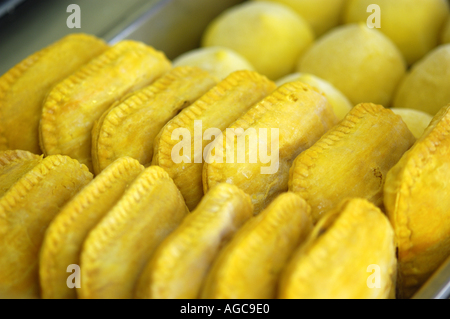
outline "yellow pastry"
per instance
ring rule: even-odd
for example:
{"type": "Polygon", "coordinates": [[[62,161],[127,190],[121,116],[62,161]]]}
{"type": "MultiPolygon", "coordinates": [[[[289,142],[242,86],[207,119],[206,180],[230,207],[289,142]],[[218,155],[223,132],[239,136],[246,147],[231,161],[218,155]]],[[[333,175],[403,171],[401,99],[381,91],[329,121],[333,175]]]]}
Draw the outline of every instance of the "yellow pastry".
{"type": "Polygon", "coordinates": [[[342,120],[347,114],[353,106],[346,96],[342,93],[330,83],[318,77],[311,74],[301,73],[293,73],[277,81],[276,83],[279,87],[287,83],[296,81],[300,81],[309,85],[315,88],[319,91],[325,96],[332,107],[335,114],[338,120],[342,120]]]}
{"type": "Polygon", "coordinates": [[[40,127],[40,143],[45,155],[60,154],[67,155],[80,161],[93,171],[91,156],[91,131],[96,120],[116,101],[120,99],[126,94],[144,87],[148,85],[170,69],[171,65],[162,52],[156,51],[142,43],[131,41],[122,41],[115,45],[104,53],[58,84],[51,91],[44,102],[40,127]]]}
{"type": "Polygon", "coordinates": [[[396,273],[396,261],[393,229],[385,215],[376,207],[365,199],[349,199],[343,201],[334,209],[321,219],[307,239],[296,251],[281,275],[278,294],[278,298],[301,299],[360,299],[391,298],[395,296],[396,273]]]}
{"type": "Polygon", "coordinates": [[[204,280],[213,261],[222,247],[237,230],[252,216],[253,208],[249,196],[235,186],[227,184],[219,184],[210,191],[202,200],[194,212],[187,216],[178,228],[159,246],[139,280],[136,294],[137,298],[172,299],[176,298],[189,299],[197,298],[204,280]]]}
{"type": "Polygon", "coordinates": [[[82,245],[88,234],[103,217],[108,213],[121,197],[126,189],[145,168],[136,160],[125,157],[117,160],[110,165],[89,184],[78,193],[61,211],[52,222],[46,232],[42,247],[40,252],[39,265],[41,292],[42,298],[64,299],[77,297],[76,289],[71,289],[67,286],[66,281],[68,276],[67,267],[73,264],[80,265],[80,257],[82,245]]]}
{"type": "Polygon", "coordinates": [[[238,186],[251,196],[255,214],[259,213],[263,209],[277,196],[288,189],[289,170],[295,158],[306,149],[310,147],[325,133],[338,122],[329,103],[325,97],[303,82],[298,81],[286,84],[258,103],[221,134],[209,148],[208,156],[203,167],[203,188],[205,193],[216,184],[226,182],[238,186]],[[223,155],[216,156],[222,150],[223,155]],[[248,142],[244,141],[248,135],[248,142]]]}
{"type": "Polygon", "coordinates": [[[92,59],[105,51],[108,47],[105,42],[93,36],[82,34],[71,34],[48,47],[30,56],[0,77],[0,150],[26,150],[36,154],[42,154],[39,144],[39,123],[42,111],[42,105],[46,96],[53,87],[92,59]]]}
{"type": "Polygon", "coordinates": [[[155,139],[154,154],[152,164],[164,168],[180,190],[190,210],[194,209],[200,201],[203,195],[202,178],[202,171],[205,147],[210,143],[212,136],[207,136],[206,131],[218,134],[240,117],[254,105],[276,89],[276,85],[265,77],[255,72],[246,70],[234,72],[194,103],[188,107],[166,124],[155,139]],[[183,148],[179,148],[180,144],[183,148]]]}
{"type": "Polygon", "coordinates": [[[0,257],[0,298],[39,298],[39,292],[38,257],[45,231],[52,220],[64,205],[81,189],[92,180],[92,175],[84,165],[66,156],[55,155],[46,158],[24,175],[0,199],[0,257]]]}
{"type": "Polygon", "coordinates": [[[137,159],[142,165],[150,165],[153,155],[153,141],[163,126],[183,109],[193,103],[216,84],[216,80],[207,72],[195,67],[176,67],[151,85],[130,95],[121,102],[116,104],[107,111],[94,126],[92,133],[92,153],[94,170],[96,175],[115,160],[123,156],[127,156],[137,159]]]}
{"type": "Polygon", "coordinates": [[[0,152],[0,196],[1,198],[14,183],[15,183],[25,174],[42,161],[42,157],[34,154],[27,151],[17,151],[9,150],[0,152]]]}
{"type": "Polygon", "coordinates": [[[416,140],[400,117],[390,110],[374,104],[359,104],[352,109],[345,119],[327,133],[313,146],[297,157],[290,171],[289,184],[289,190],[294,192],[306,200],[311,207],[313,220],[317,222],[324,213],[333,208],[345,197],[357,197],[366,198],[377,206],[381,207],[383,203],[383,188],[387,173],[392,168],[416,140]]]}
{"type": "Polygon", "coordinates": [[[159,167],[153,166],[143,171],[126,191],[119,201],[88,235],[83,245],[81,256],[81,288],[77,291],[79,298],[132,298],[138,278],[155,249],[181,222],[188,212],[182,196],[173,182],[164,170],[159,167]]]}
{"type": "Polygon", "coordinates": [[[278,197],[260,214],[249,221],[240,229],[218,256],[208,276],[202,291],[202,298],[235,299],[262,299],[275,298],[277,294],[277,285],[279,276],[288,259],[294,250],[304,239],[308,234],[312,227],[309,214],[310,209],[304,200],[292,193],[284,193],[278,197]]]}
{"type": "Polygon", "coordinates": [[[400,298],[408,298],[412,296],[450,254],[450,142],[450,106],[446,106],[435,116],[423,135],[389,172],[387,176],[384,188],[384,202],[387,214],[394,228],[398,250],[398,292],[400,298]]]}

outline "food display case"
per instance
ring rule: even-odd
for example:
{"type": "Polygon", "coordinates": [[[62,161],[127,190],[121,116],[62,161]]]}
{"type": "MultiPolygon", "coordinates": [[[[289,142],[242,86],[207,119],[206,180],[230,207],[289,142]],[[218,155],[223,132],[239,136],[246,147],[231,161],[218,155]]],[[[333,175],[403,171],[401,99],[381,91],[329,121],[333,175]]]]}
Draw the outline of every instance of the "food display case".
{"type": "MultiPolygon", "coordinates": [[[[244,2],[244,0],[92,0],[74,1],[70,0],[2,0],[0,4],[0,76],[28,56],[54,42],[67,34],[81,32],[96,35],[112,45],[124,40],[134,40],[142,42],[164,52],[169,59],[173,60],[181,54],[199,47],[201,38],[205,29],[210,22],[226,9],[244,2]],[[82,11],[81,29],[69,29],[66,24],[66,20],[69,14],[66,9],[71,3],[77,3],[82,11]]],[[[419,299],[450,299],[450,257],[413,297],[419,299]]]]}

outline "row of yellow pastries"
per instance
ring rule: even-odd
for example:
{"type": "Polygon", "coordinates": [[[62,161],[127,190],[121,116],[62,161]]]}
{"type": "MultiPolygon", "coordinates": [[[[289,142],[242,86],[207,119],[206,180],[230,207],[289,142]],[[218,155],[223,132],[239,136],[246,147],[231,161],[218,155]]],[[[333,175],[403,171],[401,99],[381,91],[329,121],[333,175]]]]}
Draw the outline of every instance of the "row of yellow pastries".
{"type": "MultiPolygon", "coordinates": [[[[198,296],[224,298],[311,298],[315,297],[368,298],[394,296],[396,263],[393,228],[378,207],[363,199],[344,200],[322,218],[313,229],[311,221],[311,207],[300,197],[292,193],[282,194],[256,217],[252,217],[253,207],[250,197],[237,187],[224,183],[217,184],[205,195],[197,209],[189,215],[182,196],[169,176],[160,167],[152,166],[146,169],[135,160],[125,157],[116,160],[93,180],[85,166],[65,156],[50,156],[46,158],[22,151],[6,151],[1,154],[1,185],[0,212],[4,218],[1,229],[4,236],[2,243],[2,283],[2,296],[36,297],[39,289],[37,257],[40,250],[39,277],[43,297],[52,298],[76,297],[76,292],[66,287],[67,265],[81,264],[83,283],[77,294],[83,298],[125,298],[134,296],[141,298],[194,298],[198,296]],[[367,268],[374,265],[380,267],[380,287],[369,286],[367,268]],[[242,225],[244,225],[225,247],[220,249],[242,225]],[[68,204],[63,204],[82,189],[68,204]],[[44,241],[42,235],[50,222],[44,241]]],[[[444,108],[424,135],[391,171],[385,186],[385,199],[403,194],[388,193],[400,183],[397,171],[406,170],[405,163],[424,155],[423,148],[448,126],[449,108],[444,108]]],[[[414,204],[415,198],[405,196],[401,204],[414,204]]],[[[295,176],[297,168],[293,165],[291,176],[295,176]]],[[[437,257],[426,260],[436,264],[437,257]]],[[[341,188],[347,182],[341,179],[341,188]]],[[[356,142],[354,135],[349,143],[356,142]]],[[[428,182],[437,176],[430,175],[428,182]]]]}
{"type": "Polygon", "coordinates": [[[222,183],[212,188],[193,212],[189,213],[180,192],[164,170],[154,165],[146,169],[135,160],[127,157],[116,160],[94,179],[85,166],[66,156],[53,155],[45,158],[23,151],[5,151],[0,154],[1,191],[10,186],[0,199],[1,232],[0,293],[1,298],[100,298],[289,298],[380,298],[393,297],[395,289],[396,263],[393,231],[388,220],[380,210],[368,201],[361,199],[345,200],[334,210],[329,213],[313,228],[310,216],[310,205],[293,193],[283,193],[257,216],[253,217],[253,206],[249,195],[233,185],[222,183]],[[81,266],[80,286],[76,289],[68,287],[68,264],[81,266]],[[372,286],[367,268],[374,265],[380,267],[378,286],[372,286]]]}
{"type": "MultiPolygon", "coordinates": [[[[237,72],[211,89],[197,100],[190,101],[181,94],[193,87],[192,80],[168,90],[166,83],[177,83],[175,70],[168,73],[170,82],[165,75],[153,85],[125,99],[115,105],[93,97],[98,95],[114,95],[118,87],[108,83],[109,77],[116,81],[121,75],[127,77],[126,67],[130,62],[121,54],[122,50],[133,56],[134,48],[122,48],[141,44],[125,42],[90,63],[52,89],[45,102],[41,125],[41,145],[45,145],[45,135],[53,144],[66,143],[79,150],[83,140],[91,141],[90,129],[98,118],[100,111],[95,108],[100,105],[107,109],[98,121],[92,132],[94,168],[101,158],[114,161],[95,149],[102,134],[106,138],[113,136],[119,123],[128,121],[128,126],[118,137],[111,139],[106,148],[119,144],[118,152],[133,141],[118,144],[117,140],[129,135],[131,126],[134,134],[147,129],[146,124],[134,125],[141,118],[152,119],[167,111],[153,128],[154,132],[142,140],[156,134],[160,126],[164,126],[156,140],[154,147],[153,163],[163,167],[174,181],[190,208],[195,208],[205,192],[216,184],[237,177],[233,182],[250,195],[255,208],[255,213],[262,211],[277,195],[287,190],[289,168],[297,155],[312,145],[337,122],[325,98],[306,85],[299,83],[287,84],[271,94],[275,87],[270,81],[253,72],[237,72]],[[194,120],[202,120],[204,124],[203,130],[212,127],[226,128],[240,117],[233,127],[276,127],[280,129],[280,162],[278,175],[259,175],[259,164],[243,168],[238,164],[204,164],[175,165],[170,157],[170,150],[175,142],[171,139],[171,132],[178,127],[192,128],[194,120]],[[163,107],[149,107],[165,88],[166,97],[171,97],[175,111],[167,110],[167,103],[163,107]],[[195,101],[192,105],[186,108],[166,125],[163,124],[180,110],[195,101]],[[126,118],[134,108],[142,112],[136,117],[126,118]],[[181,99],[173,98],[173,92],[177,92],[181,99]],[[58,113],[63,115],[67,120],[60,119],[58,113]],[[54,128],[63,122],[60,130],[54,128]],[[44,125],[46,115],[49,126],[44,125]],[[102,133],[102,126],[108,127],[102,133]]],[[[412,144],[414,139],[400,118],[379,106],[364,104],[354,108],[344,121],[330,131],[307,152],[303,152],[291,170],[291,190],[299,193],[311,204],[313,221],[317,221],[327,210],[337,204],[336,200],[351,196],[368,198],[378,205],[382,205],[382,190],[386,173],[412,144]],[[325,173],[321,168],[329,167],[330,158],[336,167],[325,173]],[[329,172],[339,172],[335,179],[329,172]]],[[[413,279],[404,280],[406,287],[412,286],[415,290],[438,264],[445,254],[445,238],[448,224],[438,210],[434,223],[442,229],[436,234],[424,234],[418,237],[418,243],[405,242],[405,255],[407,268],[403,276],[413,279]],[[416,255],[431,247],[436,248],[437,260],[422,262],[424,271],[415,265],[416,255]],[[411,246],[418,246],[418,251],[411,250],[411,246]]],[[[9,85],[3,87],[0,111],[9,109],[8,96],[18,99],[21,79],[26,82],[37,75],[23,67],[21,72],[12,70],[0,79],[0,83],[7,81],[9,85]]],[[[89,165],[90,158],[82,157],[91,150],[90,145],[78,153],[68,154],[89,165]]],[[[425,131],[424,140],[436,137],[427,135],[432,130],[444,135],[442,126],[425,131]]],[[[5,125],[3,132],[17,132],[17,121],[10,126],[5,125]]],[[[143,165],[149,163],[134,154],[123,154],[138,158],[143,165]]],[[[399,230],[403,235],[406,231],[400,228],[406,223],[401,221],[399,230]]],[[[153,68],[158,70],[161,63],[154,63],[153,68]]],[[[143,150],[142,143],[133,149],[143,150]]],[[[424,213],[414,218],[425,219],[424,213]]],[[[437,122],[446,121],[446,114],[437,122]]],[[[109,149],[104,154],[114,154],[109,149]]],[[[431,174],[430,178],[442,179],[431,174]]],[[[399,257],[403,256],[401,246],[399,257]]]]}

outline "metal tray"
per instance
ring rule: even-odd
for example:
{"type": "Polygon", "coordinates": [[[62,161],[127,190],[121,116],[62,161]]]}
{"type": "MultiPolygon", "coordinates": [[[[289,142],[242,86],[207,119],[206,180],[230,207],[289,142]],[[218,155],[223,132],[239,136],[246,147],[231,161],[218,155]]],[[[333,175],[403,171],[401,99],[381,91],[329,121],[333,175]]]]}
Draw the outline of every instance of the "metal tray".
{"type": "MultiPolygon", "coordinates": [[[[65,36],[70,33],[87,33],[95,35],[106,40],[111,44],[125,38],[144,42],[164,52],[171,60],[180,54],[199,46],[201,36],[207,24],[224,10],[245,0],[69,0],[29,0],[21,2],[25,5],[17,7],[12,14],[0,18],[0,76],[28,56],[65,36]],[[66,10],[68,5],[74,3],[81,7],[81,29],[69,29],[66,25],[68,14],[66,10]]],[[[12,6],[13,2],[9,0],[0,0],[0,9],[12,6]]]]}
{"type": "Polygon", "coordinates": [[[111,44],[113,44],[124,39],[130,39],[144,42],[164,52],[168,58],[172,59],[183,53],[199,46],[201,37],[207,25],[218,15],[226,9],[232,6],[243,2],[245,0],[222,0],[218,1],[204,0],[163,0],[148,9],[144,8],[137,14],[141,14],[134,21],[120,25],[103,37],[111,44]]]}
{"type": "Polygon", "coordinates": [[[433,275],[422,287],[413,297],[413,299],[450,299],[450,256],[433,275]]]}
{"type": "Polygon", "coordinates": [[[0,17],[10,12],[22,2],[25,0],[0,0],[0,17]]]}

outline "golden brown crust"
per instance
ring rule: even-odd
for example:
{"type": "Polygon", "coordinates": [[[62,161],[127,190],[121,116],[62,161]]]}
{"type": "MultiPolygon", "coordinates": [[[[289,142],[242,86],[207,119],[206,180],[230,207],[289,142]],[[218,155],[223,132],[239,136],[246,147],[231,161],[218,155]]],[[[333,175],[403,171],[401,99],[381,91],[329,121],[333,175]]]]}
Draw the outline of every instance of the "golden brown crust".
{"type": "Polygon", "coordinates": [[[172,70],[151,85],[137,92],[108,110],[99,121],[98,126],[93,132],[93,149],[91,153],[95,153],[94,168],[97,174],[119,156],[130,156],[137,159],[144,165],[150,164],[153,156],[153,140],[166,122],[172,118],[180,111],[193,103],[216,84],[215,79],[208,73],[196,67],[179,67],[172,70]]]}
{"type": "Polygon", "coordinates": [[[136,217],[139,212],[133,209],[133,205],[141,200],[143,197],[148,195],[148,191],[153,190],[154,186],[161,180],[170,181],[170,179],[166,172],[158,167],[151,167],[151,171],[147,171],[147,173],[135,181],[139,183],[139,186],[133,184],[133,192],[131,196],[131,191],[127,192],[128,196],[123,198],[120,202],[120,209],[116,208],[117,212],[116,214],[110,214],[108,217],[111,221],[107,227],[99,228],[98,232],[99,236],[94,245],[90,246],[88,245],[83,252],[86,259],[92,258],[95,259],[95,255],[99,253],[104,249],[108,248],[108,246],[115,244],[110,240],[112,234],[116,232],[125,225],[130,217],[136,217]]]}
{"type": "Polygon", "coordinates": [[[0,150],[11,149],[18,149],[27,150],[34,153],[41,154],[38,135],[39,120],[41,113],[43,100],[50,89],[57,83],[75,71],[84,64],[107,49],[106,43],[102,40],[89,35],[81,34],[71,34],[46,48],[30,56],[15,66],[0,78],[0,150]],[[21,123],[20,130],[18,130],[17,122],[21,123]]]}
{"type": "Polygon", "coordinates": [[[399,260],[399,298],[409,298],[424,283],[446,258],[450,251],[450,225],[447,221],[450,204],[446,181],[450,178],[449,162],[450,148],[448,141],[450,134],[450,106],[446,106],[435,116],[423,135],[392,169],[388,174],[384,190],[384,199],[387,213],[395,229],[399,260]]]}
{"type": "Polygon", "coordinates": [[[382,106],[373,104],[360,104],[348,115],[344,119],[336,128],[332,130],[316,143],[310,152],[306,152],[296,160],[293,167],[290,172],[292,188],[296,193],[306,200],[309,200],[308,184],[302,179],[294,179],[295,175],[299,175],[305,178],[305,179],[310,177],[308,171],[312,168],[317,166],[315,161],[320,154],[322,154],[332,147],[339,141],[349,136],[355,129],[356,125],[358,125],[361,119],[367,114],[375,115],[384,109],[382,106]]]}
{"type": "Polygon", "coordinates": [[[271,140],[267,141],[267,153],[278,152],[278,157],[274,156],[270,158],[271,162],[265,165],[262,161],[261,147],[257,158],[257,163],[249,163],[250,153],[257,152],[246,143],[245,148],[246,158],[245,163],[230,163],[226,158],[233,154],[227,154],[227,145],[235,145],[232,150],[236,153],[239,147],[238,141],[232,133],[229,137],[225,130],[217,140],[210,148],[223,145],[224,149],[222,163],[213,162],[203,164],[203,189],[205,194],[210,186],[220,182],[233,183],[251,195],[256,214],[266,207],[275,197],[288,190],[289,169],[297,156],[306,149],[310,147],[324,134],[338,122],[334,112],[324,96],[307,84],[300,81],[296,81],[284,85],[257,104],[230,126],[230,130],[240,128],[246,131],[250,129],[255,132],[257,140],[261,142],[261,129],[267,130],[267,140],[271,136],[271,140]],[[279,138],[275,141],[273,135],[274,128],[278,130],[279,138]],[[225,133],[227,138],[222,138],[225,133]],[[272,149],[278,146],[278,150],[272,149]]]}
{"type": "Polygon", "coordinates": [[[31,153],[27,151],[9,150],[7,151],[0,152],[0,199],[7,191],[7,190],[25,174],[34,167],[42,161],[42,157],[31,153]]]}
{"type": "Polygon", "coordinates": [[[77,292],[80,298],[131,298],[137,279],[154,250],[166,236],[177,227],[188,211],[181,195],[171,179],[162,168],[154,166],[148,168],[141,173],[114,207],[89,234],[84,243],[81,255],[81,274],[84,283],[77,292]]]}
{"type": "MultiPolygon", "coordinates": [[[[276,89],[276,85],[263,76],[251,71],[237,71],[230,75],[193,104],[187,108],[166,124],[155,139],[154,154],[152,164],[164,168],[174,180],[184,197],[187,205],[192,211],[203,197],[202,174],[202,163],[195,163],[194,144],[194,121],[201,120],[203,132],[209,128],[215,128],[222,130],[232,123],[255,104],[276,89]],[[172,139],[172,132],[177,129],[188,129],[191,135],[191,150],[190,163],[174,163],[172,156],[172,150],[178,141],[172,139]]],[[[202,153],[197,153],[203,162],[203,150],[209,142],[202,140],[202,153]]]]}
{"type": "Polygon", "coordinates": [[[306,202],[298,196],[292,193],[284,193],[278,197],[263,211],[257,216],[248,221],[236,234],[215,260],[212,268],[208,275],[202,290],[202,298],[237,299],[267,299],[276,297],[276,289],[279,275],[288,259],[296,247],[305,239],[313,226],[309,215],[310,209],[306,202]]]}
{"type": "Polygon", "coordinates": [[[281,275],[278,298],[326,298],[386,298],[391,297],[395,287],[396,261],[393,229],[385,215],[376,207],[365,199],[345,199],[336,208],[329,212],[319,221],[306,241],[296,251],[281,275]],[[369,287],[371,271],[369,267],[374,265],[378,267],[379,287],[369,287]]]}
{"type": "Polygon", "coordinates": [[[202,283],[213,260],[221,248],[244,222],[252,216],[252,205],[249,196],[235,186],[228,184],[219,184],[204,197],[195,211],[186,217],[181,225],[160,245],[141,276],[138,283],[136,293],[137,298],[167,299],[194,298],[198,297],[202,283]]]}
{"type": "Polygon", "coordinates": [[[65,203],[92,179],[92,175],[85,166],[76,161],[65,156],[56,155],[47,157],[19,180],[0,200],[0,254],[8,257],[0,259],[0,280],[2,284],[0,288],[0,295],[4,298],[37,298],[39,294],[38,263],[38,256],[45,230],[53,218],[65,203]],[[48,196],[49,192],[54,196],[48,196]]]}
{"type": "MultiPolygon", "coordinates": [[[[102,129],[103,123],[106,117],[109,113],[109,112],[123,101],[126,99],[124,98],[120,100],[122,101],[117,101],[112,104],[101,116],[98,120],[94,121],[94,124],[91,133],[91,143],[92,147],[91,154],[94,173],[96,175],[100,173],[99,164],[98,151],[96,150],[96,146],[98,142],[100,131],[102,129]]],[[[127,97],[131,95],[130,93],[127,97]]]]}
{"type": "MultiPolygon", "coordinates": [[[[32,66],[43,56],[44,56],[50,48],[46,48],[32,55],[21,62],[11,69],[0,78],[0,120],[6,116],[2,114],[2,110],[6,93],[14,84],[20,77],[23,74],[32,66]]],[[[0,150],[6,150],[9,148],[7,136],[6,138],[5,134],[5,130],[3,126],[4,125],[0,125],[0,150]]]]}
{"type": "Polygon", "coordinates": [[[88,166],[92,171],[91,148],[91,131],[94,123],[111,105],[129,92],[139,89],[149,84],[170,69],[170,63],[165,57],[163,53],[141,43],[132,41],[122,41],[117,44],[54,87],[47,97],[43,108],[40,129],[40,136],[41,146],[46,154],[65,154],[77,159],[88,166]]]}
{"type": "Polygon", "coordinates": [[[52,222],[46,233],[40,255],[40,278],[42,298],[76,298],[76,290],[68,288],[66,284],[67,273],[66,269],[69,264],[80,264],[79,256],[81,252],[82,244],[89,232],[108,212],[120,198],[128,186],[145,168],[135,160],[127,157],[118,159],[109,166],[69,202],[52,222]]]}
{"type": "Polygon", "coordinates": [[[177,140],[173,140],[171,137],[173,131],[178,128],[186,128],[191,127],[194,120],[202,115],[203,112],[214,105],[217,101],[222,99],[228,92],[234,89],[241,84],[241,81],[251,81],[255,83],[264,82],[271,85],[271,82],[257,73],[252,71],[238,71],[233,73],[188,108],[183,111],[179,115],[169,122],[167,127],[161,131],[161,134],[158,145],[155,144],[155,148],[157,148],[161,156],[156,157],[154,164],[155,164],[166,169],[176,165],[171,158],[171,150],[178,142],[177,140]]]}
{"type": "Polygon", "coordinates": [[[25,161],[40,158],[38,155],[31,153],[27,151],[15,150],[5,150],[7,151],[0,152],[0,175],[2,175],[2,173],[1,169],[18,161],[25,161]]]}
{"type": "Polygon", "coordinates": [[[345,118],[345,119],[323,136],[317,143],[297,157],[290,171],[289,189],[304,198],[312,207],[313,219],[317,222],[321,215],[339,203],[343,198],[355,196],[366,198],[381,207],[384,181],[389,170],[411,146],[416,140],[400,117],[379,105],[366,103],[355,106],[345,118]]]}
{"type": "Polygon", "coordinates": [[[41,164],[36,167],[28,174],[24,176],[24,178],[20,179],[16,186],[6,194],[4,198],[1,198],[0,205],[0,217],[7,218],[7,214],[13,211],[14,207],[25,200],[25,194],[29,191],[45,178],[46,175],[55,168],[63,164],[74,165],[79,166],[82,171],[88,172],[87,168],[83,165],[80,165],[78,161],[71,159],[67,156],[56,155],[45,158],[41,164]]]}
{"type": "MultiPolygon", "coordinates": [[[[450,106],[440,110],[440,112],[435,116],[422,137],[416,143],[411,151],[406,154],[399,166],[403,163],[406,164],[402,171],[401,175],[402,183],[399,190],[402,195],[411,194],[411,190],[420,180],[421,169],[426,166],[428,161],[432,160],[433,156],[436,152],[438,147],[447,139],[450,134],[450,106]],[[411,156],[413,151],[417,154],[421,154],[420,158],[411,156]],[[410,160],[405,160],[409,157],[410,160]]],[[[395,216],[396,226],[399,227],[396,237],[398,246],[401,246],[404,253],[407,254],[409,249],[411,249],[413,245],[411,238],[412,230],[409,225],[408,211],[410,207],[409,196],[398,196],[396,205],[395,216]]]]}

